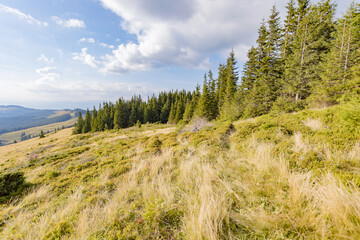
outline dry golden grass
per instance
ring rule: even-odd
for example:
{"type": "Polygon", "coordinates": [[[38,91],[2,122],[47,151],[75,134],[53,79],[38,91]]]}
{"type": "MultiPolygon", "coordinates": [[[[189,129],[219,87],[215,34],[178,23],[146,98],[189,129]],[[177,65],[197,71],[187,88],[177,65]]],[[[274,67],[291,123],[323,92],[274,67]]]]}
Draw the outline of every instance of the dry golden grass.
{"type": "Polygon", "coordinates": [[[304,121],[304,125],[308,127],[314,131],[317,131],[322,129],[323,127],[323,125],[320,119],[306,119],[308,120],[304,121]]]}
{"type": "Polygon", "coordinates": [[[276,141],[264,140],[263,128],[259,127],[261,134],[257,135],[254,129],[246,138],[242,124],[257,124],[256,121],[236,122],[235,133],[217,126],[194,133],[188,132],[176,134],[177,145],[166,146],[168,139],[174,136],[174,128],[132,129],[73,136],[70,129],[64,130],[43,139],[34,139],[0,149],[3,158],[0,163],[3,169],[16,168],[25,172],[27,180],[37,184],[31,191],[12,203],[1,205],[0,212],[1,228],[0,239],[288,239],[360,239],[360,190],[353,180],[342,177],[348,174],[359,174],[360,142],[354,142],[343,148],[318,141],[300,130],[290,135],[277,131],[270,132],[276,141]],[[42,147],[46,147],[34,166],[28,166],[26,154],[42,147]],[[154,134],[161,143],[159,152],[146,151],[154,134]],[[48,175],[53,171],[57,171],[59,175],[48,175]],[[65,151],[70,156],[61,156],[65,151]]]}

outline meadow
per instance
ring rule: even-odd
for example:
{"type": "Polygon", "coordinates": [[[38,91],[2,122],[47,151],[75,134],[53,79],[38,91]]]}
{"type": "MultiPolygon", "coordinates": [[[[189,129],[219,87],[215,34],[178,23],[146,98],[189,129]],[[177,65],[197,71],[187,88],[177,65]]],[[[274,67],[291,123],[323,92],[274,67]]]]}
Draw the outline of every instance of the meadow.
{"type": "Polygon", "coordinates": [[[16,188],[10,198],[4,197],[0,206],[0,239],[360,239],[360,227],[360,109],[357,101],[344,104],[322,109],[303,110],[297,113],[283,114],[271,113],[257,118],[227,122],[208,122],[196,120],[188,125],[145,124],[140,127],[73,135],[71,129],[66,129],[38,138],[7,146],[0,147],[0,167],[2,175],[13,173],[24,173],[24,184],[20,191],[16,188]]]}

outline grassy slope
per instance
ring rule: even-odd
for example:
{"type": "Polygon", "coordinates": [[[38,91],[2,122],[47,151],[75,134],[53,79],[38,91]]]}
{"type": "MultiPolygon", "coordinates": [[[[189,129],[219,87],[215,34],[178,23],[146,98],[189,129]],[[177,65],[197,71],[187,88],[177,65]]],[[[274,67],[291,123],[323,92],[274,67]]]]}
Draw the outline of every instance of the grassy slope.
{"type": "Polygon", "coordinates": [[[73,136],[70,129],[62,130],[43,139],[35,139],[0,148],[0,164],[2,172],[24,171],[27,181],[36,185],[33,189],[11,203],[2,205],[0,209],[1,232],[0,238],[5,239],[178,239],[282,239],[286,238],[325,239],[360,239],[360,130],[359,121],[360,111],[357,106],[351,104],[320,110],[307,110],[295,114],[279,115],[267,115],[259,118],[231,123],[217,123],[198,132],[178,131],[166,125],[147,125],[139,129],[135,128],[73,136]]]}

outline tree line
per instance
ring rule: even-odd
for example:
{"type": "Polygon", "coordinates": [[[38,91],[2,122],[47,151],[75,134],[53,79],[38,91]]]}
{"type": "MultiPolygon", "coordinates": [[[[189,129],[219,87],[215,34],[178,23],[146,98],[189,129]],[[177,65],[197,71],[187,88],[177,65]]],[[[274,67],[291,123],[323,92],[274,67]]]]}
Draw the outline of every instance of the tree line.
{"type": "Polygon", "coordinates": [[[310,4],[310,0],[290,0],[287,5],[287,12],[283,24],[275,6],[271,9],[271,13],[267,20],[263,20],[258,30],[258,37],[255,45],[249,49],[240,80],[234,50],[231,51],[225,63],[219,65],[216,79],[211,71],[205,74],[201,90],[199,84],[194,91],[176,91],[162,92],[157,96],[153,95],[145,101],[139,96],[135,96],[130,100],[119,99],[116,103],[106,102],[91,111],[87,110],[84,120],[80,112],[74,133],[82,133],[130,127],[138,123],[177,123],[181,121],[189,121],[196,116],[210,120],[219,119],[232,119],[254,117],[273,111],[280,112],[289,112],[296,111],[309,107],[330,106],[336,104],[343,98],[350,95],[358,95],[360,91],[360,4],[352,3],[340,19],[334,19],[336,5],[329,0],[323,0],[315,4],[310,4]]]}

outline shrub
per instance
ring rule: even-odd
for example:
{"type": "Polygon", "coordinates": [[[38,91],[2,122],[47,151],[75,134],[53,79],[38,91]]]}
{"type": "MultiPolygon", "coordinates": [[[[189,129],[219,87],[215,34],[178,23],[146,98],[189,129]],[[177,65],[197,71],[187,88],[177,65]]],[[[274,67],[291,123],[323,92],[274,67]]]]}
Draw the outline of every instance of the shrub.
{"type": "Polygon", "coordinates": [[[30,186],[30,184],[26,183],[24,175],[22,172],[17,172],[13,173],[7,173],[0,176],[0,203],[3,203],[9,200],[13,197],[20,195],[26,188],[30,186]]]}
{"type": "Polygon", "coordinates": [[[40,138],[44,138],[45,136],[43,131],[41,130],[39,137],[40,138]]]}

